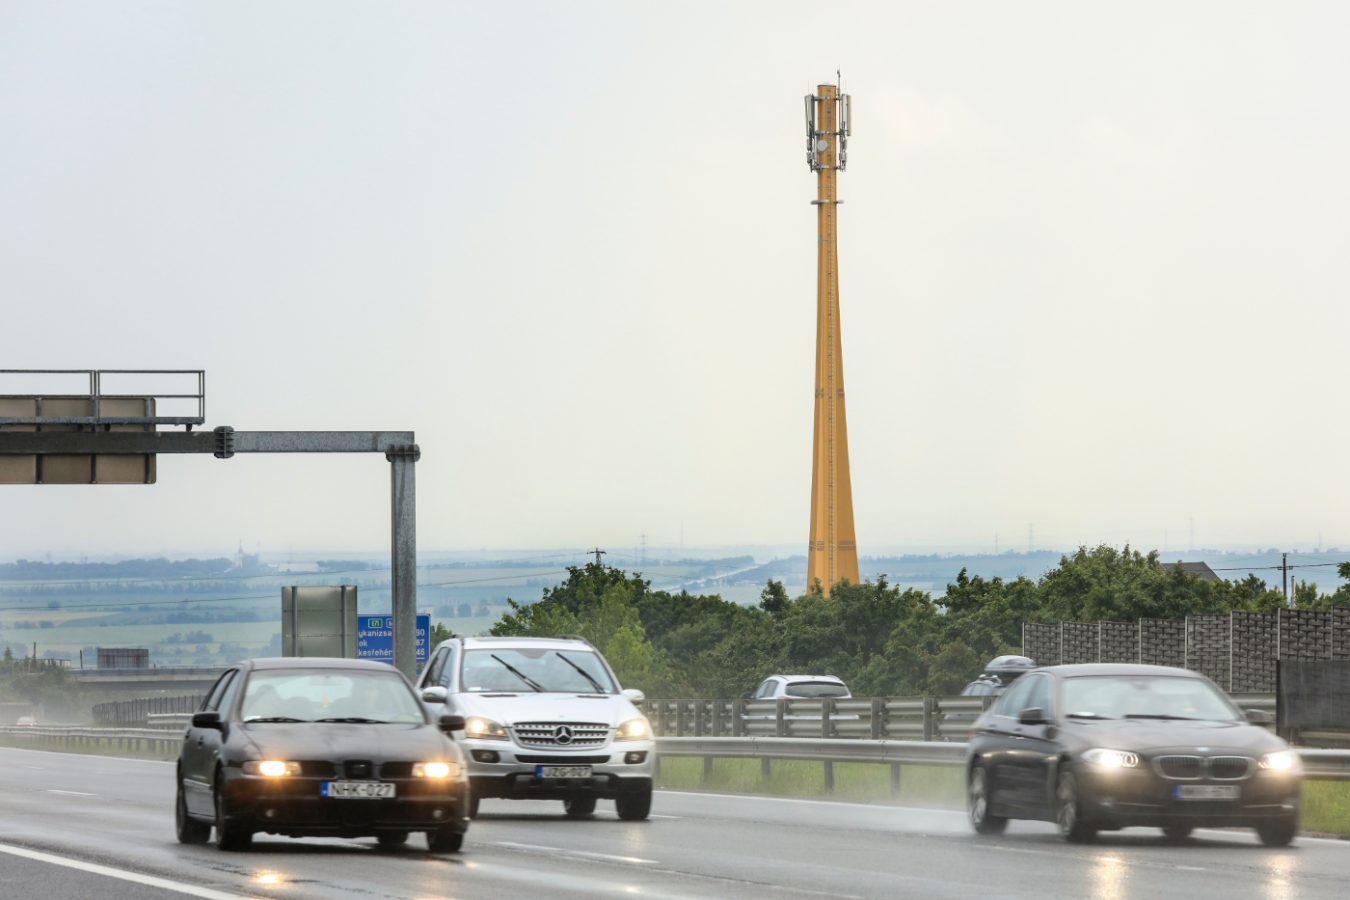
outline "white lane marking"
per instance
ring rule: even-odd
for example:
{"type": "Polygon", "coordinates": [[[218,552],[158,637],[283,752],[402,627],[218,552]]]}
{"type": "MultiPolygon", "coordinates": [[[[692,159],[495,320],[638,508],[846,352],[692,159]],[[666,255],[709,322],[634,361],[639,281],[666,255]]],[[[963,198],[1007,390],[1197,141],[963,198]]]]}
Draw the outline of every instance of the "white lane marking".
{"type": "Polygon", "coordinates": [[[161,878],[85,862],[5,844],[0,844],[0,852],[36,861],[49,863],[96,874],[210,900],[238,900],[242,895],[227,893],[161,878]]]}
{"type": "Polygon", "coordinates": [[[492,844],[503,848],[523,850],[529,852],[540,852],[553,854],[627,863],[652,865],[659,864],[658,860],[578,850],[513,842],[503,842],[499,841],[492,844]]]}
{"type": "Polygon", "coordinates": [[[663,790],[656,793],[669,795],[673,797],[691,797],[761,801],[773,803],[817,805],[844,808],[856,810],[860,808],[880,810],[913,811],[951,814],[965,818],[966,814],[963,810],[947,808],[852,802],[742,794],[663,790]]]}
{"type": "Polygon", "coordinates": [[[93,793],[56,789],[45,789],[45,792],[67,795],[86,797],[93,797],[98,795],[93,793]]]}
{"type": "Polygon", "coordinates": [[[662,819],[670,819],[672,820],[685,818],[682,816],[669,815],[655,814],[649,814],[649,818],[662,819]]]}

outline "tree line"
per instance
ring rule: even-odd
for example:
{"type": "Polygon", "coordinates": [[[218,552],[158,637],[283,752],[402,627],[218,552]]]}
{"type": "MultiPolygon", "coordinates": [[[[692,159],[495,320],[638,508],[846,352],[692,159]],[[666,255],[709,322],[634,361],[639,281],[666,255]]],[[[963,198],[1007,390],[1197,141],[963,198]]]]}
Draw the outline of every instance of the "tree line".
{"type": "MultiPolygon", "coordinates": [[[[768,580],[757,606],[742,606],[717,596],[654,591],[641,575],[594,563],[568,568],[568,578],[531,604],[508,600],[509,610],[491,629],[493,636],[579,634],[598,646],[625,685],[639,687],[652,697],[726,698],[739,696],[773,673],[831,674],[844,679],[856,696],[955,695],[993,656],[1021,652],[1022,623],[1121,621],[1243,611],[1271,612],[1285,605],[1284,595],[1253,575],[1239,580],[1207,581],[1161,562],[1158,553],[1102,546],[1078,549],[1038,579],[985,579],[961,570],[942,597],[889,584],[886,579],[833,586],[828,599],[818,587],[791,598],[780,581],[768,580]]],[[[1300,608],[1350,607],[1350,583],[1327,595],[1310,584],[1299,586],[1294,602],[1300,608]]],[[[1350,580],[1350,562],[1338,569],[1339,577],[1350,580]]]]}

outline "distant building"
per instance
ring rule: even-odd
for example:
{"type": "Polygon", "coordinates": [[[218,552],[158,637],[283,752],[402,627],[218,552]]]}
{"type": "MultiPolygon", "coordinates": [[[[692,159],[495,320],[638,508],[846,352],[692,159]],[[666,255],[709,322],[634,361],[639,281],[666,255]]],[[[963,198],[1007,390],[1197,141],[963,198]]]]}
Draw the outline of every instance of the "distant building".
{"type": "Polygon", "coordinates": [[[1185,573],[1196,577],[1203,581],[1211,582],[1220,580],[1219,576],[1204,562],[1178,562],[1174,563],[1163,563],[1162,567],[1166,572],[1179,568],[1185,573]]]}

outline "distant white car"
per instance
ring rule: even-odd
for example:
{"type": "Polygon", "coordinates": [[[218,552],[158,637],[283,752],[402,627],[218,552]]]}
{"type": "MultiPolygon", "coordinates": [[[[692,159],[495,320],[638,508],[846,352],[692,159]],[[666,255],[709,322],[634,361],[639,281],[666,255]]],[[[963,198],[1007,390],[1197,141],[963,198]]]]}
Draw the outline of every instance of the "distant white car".
{"type": "Polygon", "coordinates": [[[470,816],[476,815],[480,798],[562,799],[567,816],[581,819],[593,814],[598,799],[614,799],[618,818],[632,821],[649,817],[656,749],[651,725],[634,704],[645,699],[639,690],[623,690],[602,655],[589,642],[576,638],[455,637],[438,644],[416,685],[424,703],[437,715],[444,713],[464,716],[466,725],[460,745],[467,757],[470,782],[470,816]]]}
{"type": "Polygon", "coordinates": [[[827,675],[786,675],[776,674],[764,679],[758,687],[747,699],[846,699],[852,696],[846,684],[838,677],[827,675]]]}
{"type": "Polygon", "coordinates": [[[36,721],[35,717],[30,715],[31,716],[22,716],[17,719],[16,725],[23,727],[36,727],[36,721]]]}

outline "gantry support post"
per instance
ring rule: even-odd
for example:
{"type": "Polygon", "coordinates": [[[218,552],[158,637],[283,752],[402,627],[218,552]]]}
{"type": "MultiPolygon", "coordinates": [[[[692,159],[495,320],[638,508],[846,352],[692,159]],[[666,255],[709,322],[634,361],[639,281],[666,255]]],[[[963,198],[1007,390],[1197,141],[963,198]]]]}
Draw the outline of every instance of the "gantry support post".
{"type": "Polygon", "coordinates": [[[417,574],[415,465],[420,456],[420,448],[413,444],[387,450],[386,456],[391,465],[391,523],[392,527],[391,578],[391,609],[394,621],[393,636],[393,665],[411,680],[416,679],[416,578],[417,574]]]}

